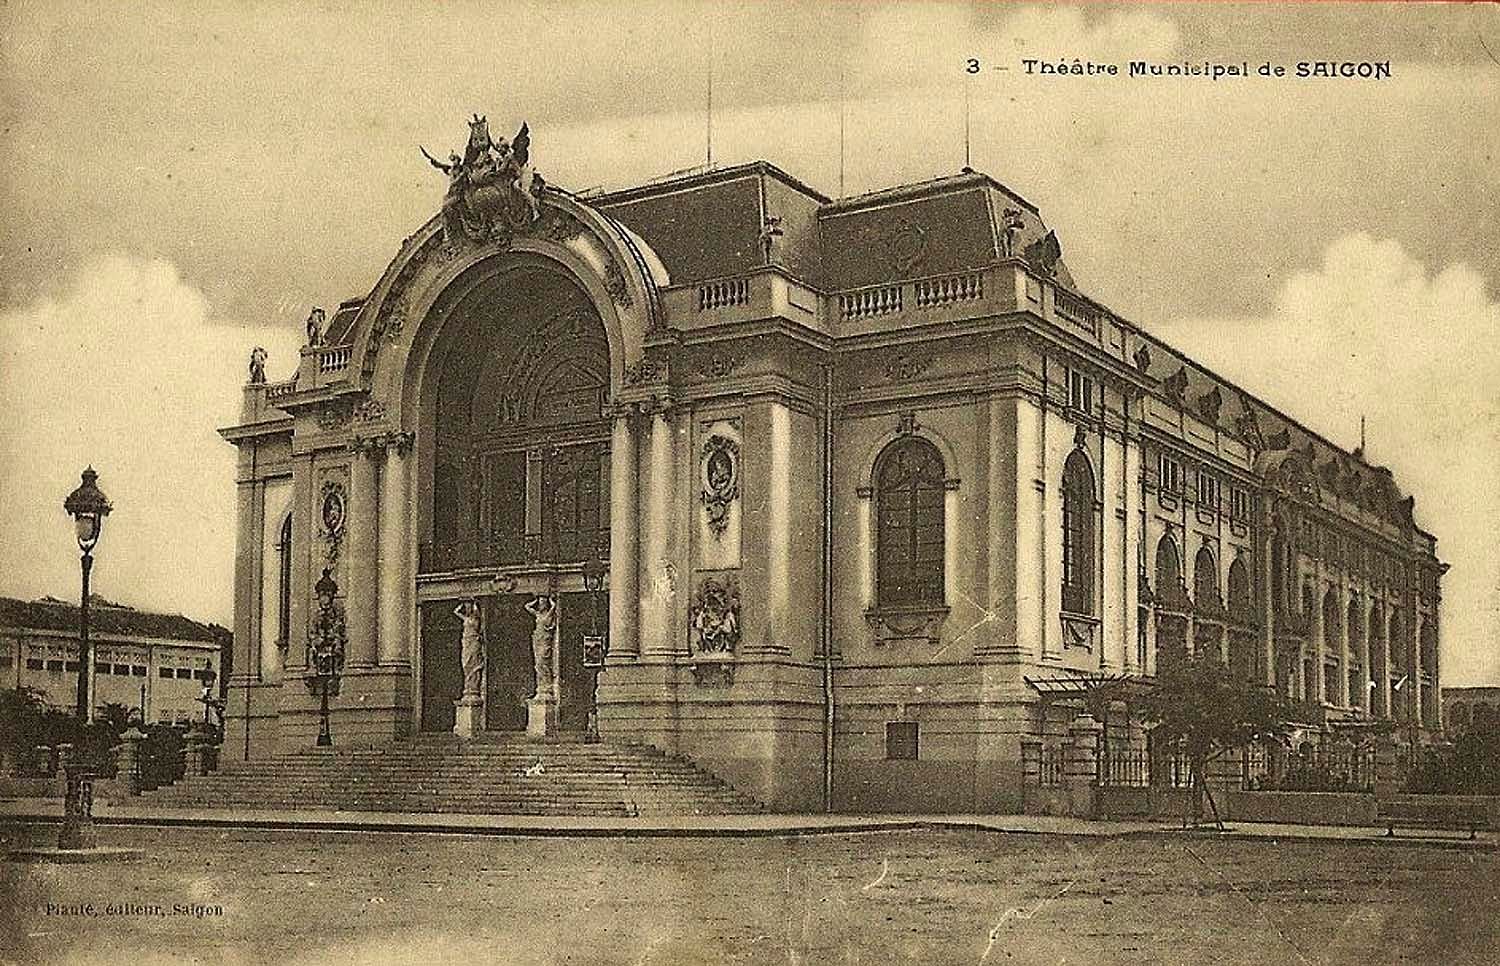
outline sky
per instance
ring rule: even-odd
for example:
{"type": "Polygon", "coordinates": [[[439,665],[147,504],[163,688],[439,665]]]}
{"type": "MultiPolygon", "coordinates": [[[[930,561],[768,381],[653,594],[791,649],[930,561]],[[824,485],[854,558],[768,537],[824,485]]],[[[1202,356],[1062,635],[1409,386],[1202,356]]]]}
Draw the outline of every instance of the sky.
{"type": "Polygon", "coordinates": [[[469,113],[486,113],[497,133],[530,123],[535,164],[549,182],[574,190],[619,187],[705,163],[707,86],[712,73],[714,161],[726,164],[764,157],[829,194],[850,194],[957,171],[964,162],[964,104],[969,103],[969,161],[1039,206],[1082,290],[1350,449],[1366,417],[1369,459],[1391,466],[1452,569],[1444,581],[1444,683],[1500,683],[1500,556],[1491,549],[1500,519],[1500,204],[1500,14],[1493,4],[1027,5],[1003,3],[513,3],[43,2],[0,6],[0,414],[0,594],[75,596],[78,563],[60,503],[90,461],[116,507],[97,556],[95,588],[114,600],[229,623],[232,608],[234,451],[214,431],[235,421],[248,348],[265,345],[272,379],[291,375],[307,309],[367,292],[405,238],[436,210],[445,185],[417,151],[461,148],[469,113]],[[1027,75],[1022,58],[1100,62],[1283,64],[1312,60],[1389,61],[1389,79],[1158,79],[1027,75]]]}

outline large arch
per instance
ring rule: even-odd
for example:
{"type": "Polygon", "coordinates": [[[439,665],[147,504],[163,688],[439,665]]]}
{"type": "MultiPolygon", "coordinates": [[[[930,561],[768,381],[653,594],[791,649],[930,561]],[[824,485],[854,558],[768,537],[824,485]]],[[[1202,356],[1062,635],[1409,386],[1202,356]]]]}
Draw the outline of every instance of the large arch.
{"type": "MultiPolygon", "coordinates": [[[[659,289],[671,280],[650,249],[615,220],[560,192],[548,191],[535,224],[515,237],[481,244],[447,239],[436,217],[410,238],[358,312],[348,370],[369,392],[356,409],[355,436],[405,438],[412,449],[389,449],[379,470],[382,506],[411,506],[386,532],[405,534],[404,564],[417,649],[411,656],[413,713],[425,730],[452,728],[457,624],[452,599],[486,594],[486,640],[530,641],[530,619],[521,608],[526,594],[551,593],[563,600],[562,648],[582,647],[579,617],[599,609],[584,592],[580,561],[602,556],[607,563],[608,616],[621,655],[635,646],[638,558],[634,499],[622,546],[610,539],[609,491],[612,480],[635,481],[637,429],[615,417],[630,400],[666,391],[645,360],[645,341],[661,324],[659,289]],[[498,568],[513,581],[504,601],[486,585],[498,568]]],[[[537,688],[529,663],[492,655],[491,689],[514,669],[506,702],[486,701],[487,712],[504,705],[509,718],[488,721],[489,727],[526,727],[520,694],[537,688]]],[[[582,727],[582,721],[560,700],[561,725],[582,727]]],[[[554,664],[575,670],[583,664],[570,655],[554,664]]],[[[557,693],[566,699],[570,684],[562,681],[557,693]]]]}

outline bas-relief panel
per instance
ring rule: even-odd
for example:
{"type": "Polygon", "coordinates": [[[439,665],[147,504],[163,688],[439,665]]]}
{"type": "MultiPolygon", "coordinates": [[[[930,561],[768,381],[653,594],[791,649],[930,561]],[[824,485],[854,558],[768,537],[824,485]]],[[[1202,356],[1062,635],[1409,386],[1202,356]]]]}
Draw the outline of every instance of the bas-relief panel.
{"type": "Polygon", "coordinates": [[[694,495],[696,527],[697,569],[719,571],[737,569],[741,566],[742,438],[739,418],[730,417],[700,421],[696,449],[694,495]]]}
{"type": "Polygon", "coordinates": [[[344,596],[347,585],[344,566],[349,500],[349,475],[347,466],[340,465],[318,468],[315,479],[316,484],[312,496],[314,502],[312,518],[315,533],[310,580],[315,580],[326,567],[340,586],[340,597],[344,596]]]}

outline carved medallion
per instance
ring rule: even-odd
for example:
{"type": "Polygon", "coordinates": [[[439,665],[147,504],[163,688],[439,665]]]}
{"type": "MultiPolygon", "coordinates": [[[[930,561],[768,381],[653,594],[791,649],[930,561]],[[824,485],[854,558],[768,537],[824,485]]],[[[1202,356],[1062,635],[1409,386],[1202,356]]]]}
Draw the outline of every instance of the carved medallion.
{"type": "Polygon", "coordinates": [[[320,532],[326,548],[326,558],[330,567],[337,561],[346,527],[346,513],[347,509],[345,488],[341,482],[334,480],[324,481],[321,489],[320,512],[320,532]]]}
{"type": "Polygon", "coordinates": [[[704,577],[692,602],[690,616],[693,651],[694,655],[712,655],[722,658],[732,656],[740,639],[740,607],[738,582],[732,574],[723,577],[711,576],[704,577]]]}
{"type": "Polygon", "coordinates": [[[739,456],[739,445],[730,438],[716,434],[708,437],[704,444],[700,462],[701,498],[705,508],[707,525],[716,538],[722,537],[728,525],[728,512],[733,501],[738,498],[739,456]]]}
{"type": "Polygon", "coordinates": [[[894,227],[881,238],[896,274],[909,274],[924,260],[927,249],[927,232],[922,227],[908,223],[904,223],[894,227]]]}

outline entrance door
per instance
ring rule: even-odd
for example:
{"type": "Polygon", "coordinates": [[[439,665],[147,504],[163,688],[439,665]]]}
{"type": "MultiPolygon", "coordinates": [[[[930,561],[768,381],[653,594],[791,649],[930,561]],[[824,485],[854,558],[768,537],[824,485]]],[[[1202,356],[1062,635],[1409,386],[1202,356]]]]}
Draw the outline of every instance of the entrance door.
{"type": "Polygon", "coordinates": [[[484,598],[484,623],[486,638],[486,726],[487,730],[524,731],[527,725],[526,699],[535,692],[535,679],[532,657],[531,636],[534,622],[523,606],[529,598],[524,595],[510,594],[484,598]]]}
{"type": "Polygon", "coordinates": [[[421,731],[451,732],[455,724],[454,702],[460,697],[462,686],[461,651],[461,624],[453,614],[455,601],[436,601],[422,604],[420,610],[421,627],[422,699],[421,731]]]}
{"type": "MultiPolygon", "coordinates": [[[[592,698],[592,672],[583,667],[583,636],[590,632],[592,595],[588,593],[565,593],[560,595],[562,611],[559,658],[560,662],[559,727],[564,731],[582,732],[586,728],[588,708],[592,698]]],[[[605,626],[607,619],[602,612],[599,616],[600,627],[605,626]]],[[[600,610],[604,610],[604,594],[600,593],[600,610]]]]}

